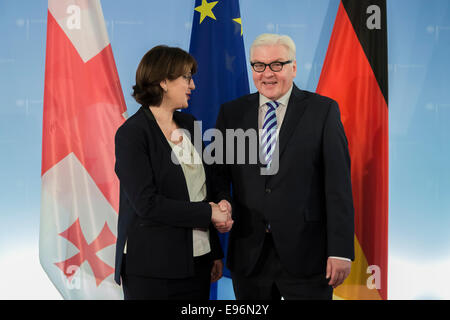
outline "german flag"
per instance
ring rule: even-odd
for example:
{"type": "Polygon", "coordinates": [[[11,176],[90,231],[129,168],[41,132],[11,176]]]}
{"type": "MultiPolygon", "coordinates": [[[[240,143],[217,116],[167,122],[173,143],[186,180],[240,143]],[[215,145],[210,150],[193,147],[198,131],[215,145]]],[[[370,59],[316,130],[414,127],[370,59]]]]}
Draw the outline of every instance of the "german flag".
{"type": "Polygon", "coordinates": [[[388,89],[386,0],[341,0],[316,93],[332,98],[339,103],[342,120],[348,140],[351,159],[352,186],[355,210],[355,258],[350,275],[344,283],[334,291],[335,298],[350,299],[387,299],[388,233],[388,89]]]}

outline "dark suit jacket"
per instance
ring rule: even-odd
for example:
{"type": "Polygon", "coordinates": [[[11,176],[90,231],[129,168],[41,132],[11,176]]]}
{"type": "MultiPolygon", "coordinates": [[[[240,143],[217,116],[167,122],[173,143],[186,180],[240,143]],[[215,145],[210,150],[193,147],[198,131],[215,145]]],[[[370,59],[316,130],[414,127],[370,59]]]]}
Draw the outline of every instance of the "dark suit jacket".
{"type": "MultiPolygon", "coordinates": [[[[309,92],[300,90],[294,85],[282,125],[277,145],[279,149],[279,166],[277,174],[268,176],[261,175],[261,164],[229,165],[216,165],[217,180],[221,198],[227,198],[232,201],[234,224],[230,234],[227,261],[227,265],[230,270],[246,275],[252,271],[260,255],[264,240],[266,225],[270,224],[275,246],[283,265],[291,273],[299,277],[325,273],[327,258],[331,256],[346,257],[354,260],[354,214],[351,185],[350,162],[346,137],[341,121],[337,103],[331,99],[309,92]],[[230,196],[230,182],[232,186],[232,200],[230,196]]],[[[258,116],[259,94],[255,93],[224,104],[220,109],[216,127],[223,132],[228,128],[248,130],[253,129],[258,130],[258,116]]],[[[245,150],[249,150],[248,143],[245,150]]]]}
{"type": "MultiPolygon", "coordinates": [[[[211,257],[219,260],[223,255],[217,234],[211,223],[211,208],[207,201],[194,203],[189,201],[189,194],[181,166],[173,163],[171,159],[172,150],[149,108],[142,107],[119,128],[115,137],[115,147],[116,157],[115,170],[120,182],[120,200],[118,226],[118,235],[116,247],[115,281],[120,284],[120,279],[124,246],[127,240],[126,273],[134,275],[159,278],[184,278],[194,275],[192,228],[210,228],[211,257]]],[[[174,112],[174,119],[180,127],[189,131],[192,143],[194,143],[194,117],[186,113],[174,112]]],[[[210,167],[204,165],[205,169],[208,197],[210,196],[210,167]]]]}

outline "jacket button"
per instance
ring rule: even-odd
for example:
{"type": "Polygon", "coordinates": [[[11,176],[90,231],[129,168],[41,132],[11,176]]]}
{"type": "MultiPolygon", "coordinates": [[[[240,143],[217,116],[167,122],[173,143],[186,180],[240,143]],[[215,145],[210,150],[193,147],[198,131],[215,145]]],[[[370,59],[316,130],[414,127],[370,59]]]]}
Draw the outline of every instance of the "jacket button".
{"type": "Polygon", "coordinates": [[[265,191],[267,193],[271,193],[271,189],[270,188],[266,188],[265,191]]]}

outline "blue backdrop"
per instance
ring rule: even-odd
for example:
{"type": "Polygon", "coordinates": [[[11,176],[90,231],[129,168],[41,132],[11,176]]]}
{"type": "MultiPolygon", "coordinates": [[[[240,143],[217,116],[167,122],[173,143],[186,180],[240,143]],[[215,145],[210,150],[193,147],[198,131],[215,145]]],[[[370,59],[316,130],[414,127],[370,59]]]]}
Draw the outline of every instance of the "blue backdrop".
{"type": "MultiPolygon", "coordinates": [[[[450,0],[388,0],[389,100],[389,180],[389,299],[450,298],[450,279],[445,276],[450,268],[450,149],[449,145],[450,131],[450,60],[450,0]]],[[[38,247],[40,207],[42,121],[47,10],[47,0],[0,0],[0,251],[0,273],[7,276],[0,282],[0,299],[20,298],[43,299],[60,297],[39,265],[38,247]]],[[[133,114],[139,107],[130,95],[138,62],[148,49],[158,44],[165,44],[189,50],[194,6],[194,1],[178,0],[155,1],[141,0],[118,1],[102,0],[103,11],[129,114],[133,114]]],[[[296,41],[298,71],[295,83],[301,88],[315,92],[338,6],[339,0],[240,0],[246,55],[253,39],[260,33],[269,32],[288,34],[296,41]]],[[[227,279],[219,283],[219,298],[232,298],[227,279]]],[[[255,90],[250,76],[250,92],[255,90]]]]}

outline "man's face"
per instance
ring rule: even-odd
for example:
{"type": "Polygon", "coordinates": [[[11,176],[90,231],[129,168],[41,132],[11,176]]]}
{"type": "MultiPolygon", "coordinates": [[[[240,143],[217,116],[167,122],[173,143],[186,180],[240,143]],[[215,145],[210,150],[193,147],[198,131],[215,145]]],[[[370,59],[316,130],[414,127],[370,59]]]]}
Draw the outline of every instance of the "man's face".
{"type": "MultiPolygon", "coordinates": [[[[290,88],[296,75],[296,61],[284,65],[282,70],[278,72],[272,71],[268,65],[263,73],[255,72],[252,68],[253,80],[255,85],[259,93],[272,100],[276,100],[282,97],[290,88]]],[[[252,53],[251,62],[261,62],[267,64],[277,61],[280,62],[284,62],[290,60],[288,54],[288,49],[282,45],[271,45],[267,46],[258,46],[254,48],[252,53]]]]}

